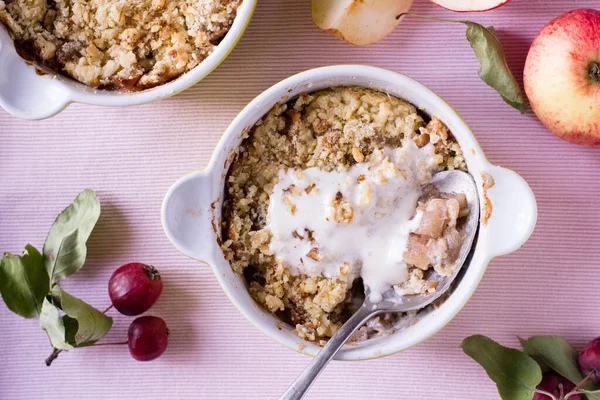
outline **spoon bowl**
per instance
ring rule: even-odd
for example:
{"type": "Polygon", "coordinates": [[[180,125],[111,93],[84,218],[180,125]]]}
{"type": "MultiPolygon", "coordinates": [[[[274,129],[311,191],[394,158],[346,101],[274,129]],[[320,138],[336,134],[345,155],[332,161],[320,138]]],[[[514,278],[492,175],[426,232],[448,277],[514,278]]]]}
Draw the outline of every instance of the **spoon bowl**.
{"type": "Polygon", "coordinates": [[[382,313],[400,313],[422,309],[433,303],[448,291],[467,259],[475,238],[479,221],[480,204],[476,185],[471,175],[465,172],[455,170],[437,173],[428,184],[433,186],[439,193],[461,193],[465,195],[469,212],[464,223],[464,240],[461,246],[459,254],[455,262],[452,274],[448,276],[432,275],[438,283],[435,292],[428,294],[409,295],[399,296],[393,287],[379,296],[371,296],[368,286],[365,289],[365,299],[362,305],[357,311],[334,335],[282,396],[279,400],[297,400],[302,398],[329,362],[355,331],[371,318],[382,313]]]}
{"type": "Polygon", "coordinates": [[[438,283],[436,291],[430,294],[399,296],[393,288],[385,292],[381,301],[377,302],[372,301],[367,287],[364,305],[373,304],[384,312],[404,312],[421,309],[432,303],[440,297],[448,290],[460,271],[468,256],[475,238],[479,220],[479,199],[476,185],[471,175],[462,171],[455,170],[438,172],[428,184],[433,186],[439,193],[461,193],[466,195],[469,212],[464,223],[465,238],[463,242],[458,256],[455,262],[454,272],[449,276],[441,276],[434,272],[433,277],[438,283]]]}

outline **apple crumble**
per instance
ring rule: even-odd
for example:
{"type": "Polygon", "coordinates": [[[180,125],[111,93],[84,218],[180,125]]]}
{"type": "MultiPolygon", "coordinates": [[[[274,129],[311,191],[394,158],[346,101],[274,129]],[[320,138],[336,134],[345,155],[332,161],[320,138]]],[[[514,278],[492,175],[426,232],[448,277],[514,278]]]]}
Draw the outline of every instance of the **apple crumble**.
{"type": "MultiPolygon", "coordinates": [[[[381,294],[392,287],[400,294],[418,294],[436,291],[436,280],[428,279],[433,272],[442,276],[450,275],[464,238],[459,221],[468,213],[465,195],[437,193],[426,185],[432,174],[441,170],[457,169],[466,170],[463,154],[455,139],[440,120],[421,116],[413,105],[384,93],[357,87],[337,87],[303,95],[286,104],[277,104],[249,132],[237,150],[226,180],[222,227],[222,249],[234,272],[244,277],[253,298],[270,312],[294,326],[300,337],[313,341],[320,341],[332,336],[364,299],[363,285],[368,286],[372,294],[381,294]]],[[[356,339],[373,337],[401,324],[404,316],[391,314],[376,317],[358,332],[356,339]]]]}
{"type": "Polygon", "coordinates": [[[176,78],[198,65],[211,53],[230,28],[242,0],[204,0],[193,2],[177,0],[0,0],[0,20],[8,27],[20,56],[39,63],[55,71],[64,73],[89,86],[110,89],[140,90],[160,85],[176,78]]]}

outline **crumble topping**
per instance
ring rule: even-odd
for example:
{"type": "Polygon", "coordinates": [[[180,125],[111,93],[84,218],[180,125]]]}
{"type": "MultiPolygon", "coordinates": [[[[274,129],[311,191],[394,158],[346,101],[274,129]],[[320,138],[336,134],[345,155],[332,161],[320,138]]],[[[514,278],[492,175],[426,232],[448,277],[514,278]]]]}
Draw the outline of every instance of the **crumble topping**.
{"type": "Polygon", "coordinates": [[[230,28],[242,0],[201,0],[194,2],[178,0],[0,0],[0,19],[8,28],[15,41],[15,45],[22,56],[38,62],[58,72],[62,72],[85,84],[93,87],[140,90],[156,86],[174,79],[198,65],[211,53],[230,28]]]}

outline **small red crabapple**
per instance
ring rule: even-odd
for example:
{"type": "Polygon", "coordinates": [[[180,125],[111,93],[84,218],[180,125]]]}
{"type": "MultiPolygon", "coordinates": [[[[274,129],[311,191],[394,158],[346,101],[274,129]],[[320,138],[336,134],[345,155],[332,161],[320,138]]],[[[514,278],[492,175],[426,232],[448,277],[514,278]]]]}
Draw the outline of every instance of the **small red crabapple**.
{"type": "Polygon", "coordinates": [[[163,285],[160,274],[154,267],[140,263],[130,263],[122,266],[114,272],[109,281],[108,289],[112,304],[119,312],[125,315],[132,316],[141,314],[149,309],[156,301],[161,294],[163,285]]]}
{"type": "MultiPolygon", "coordinates": [[[[562,386],[562,392],[563,396],[569,393],[575,388],[574,384],[565,378],[558,374],[553,372],[548,372],[543,375],[541,383],[536,388],[551,393],[558,399],[563,399],[560,397],[561,391],[561,384],[562,386]]],[[[534,395],[532,400],[552,400],[549,396],[536,392],[534,395]]],[[[581,394],[576,394],[569,397],[569,400],[582,400],[581,394]]]]}
{"type": "Polygon", "coordinates": [[[600,336],[591,341],[584,349],[579,356],[579,363],[581,371],[585,377],[586,376],[591,373],[590,380],[596,383],[600,383],[600,336]]]}
{"type": "Polygon", "coordinates": [[[162,318],[151,316],[144,316],[136,319],[131,323],[128,332],[128,344],[130,352],[133,358],[139,361],[150,361],[155,359],[162,355],[167,348],[169,331],[165,322],[162,318]]]}

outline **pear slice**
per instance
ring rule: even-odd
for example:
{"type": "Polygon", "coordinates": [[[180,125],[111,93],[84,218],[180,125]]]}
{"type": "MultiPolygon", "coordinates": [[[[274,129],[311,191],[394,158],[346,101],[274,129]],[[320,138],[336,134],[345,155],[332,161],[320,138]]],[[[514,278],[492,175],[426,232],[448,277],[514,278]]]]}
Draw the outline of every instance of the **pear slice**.
{"type": "Polygon", "coordinates": [[[319,28],[336,36],[352,44],[361,46],[371,44],[381,40],[393,31],[403,18],[396,18],[401,14],[409,11],[414,0],[312,0],[311,4],[313,20],[319,28]]]}
{"type": "Polygon", "coordinates": [[[454,11],[462,12],[477,11],[486,11],[494,9],[506,4],[510,0],[430,0],[434,3],[444,8],[454,11]]]}

